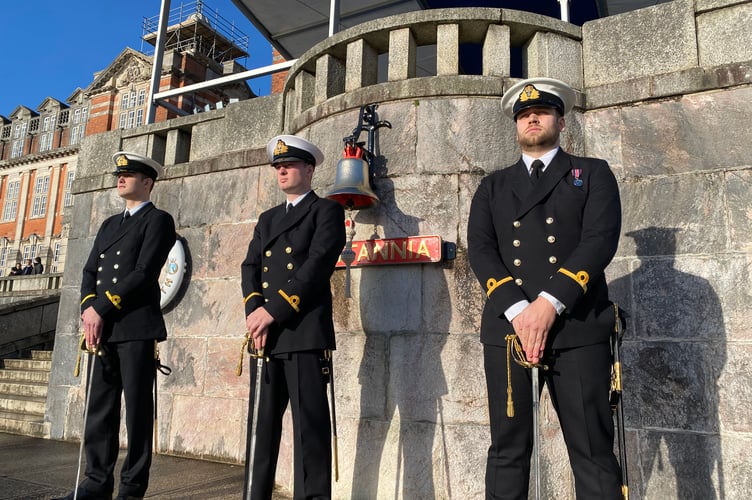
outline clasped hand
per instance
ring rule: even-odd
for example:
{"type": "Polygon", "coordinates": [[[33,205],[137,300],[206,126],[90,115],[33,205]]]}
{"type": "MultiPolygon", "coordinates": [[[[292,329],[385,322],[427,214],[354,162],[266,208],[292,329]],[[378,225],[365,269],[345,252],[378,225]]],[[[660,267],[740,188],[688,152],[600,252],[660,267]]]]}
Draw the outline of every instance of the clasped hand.
{"type": "Polygon", "coordinates": [[[550,302],[543,297],[539,297],[528,305],[523,311],[513,318],[512,323],[515,332],[519,338],[527,360],[531,363],[540,363],[545,349],[548,334],[556,318],[556,310],[550,302]]]}

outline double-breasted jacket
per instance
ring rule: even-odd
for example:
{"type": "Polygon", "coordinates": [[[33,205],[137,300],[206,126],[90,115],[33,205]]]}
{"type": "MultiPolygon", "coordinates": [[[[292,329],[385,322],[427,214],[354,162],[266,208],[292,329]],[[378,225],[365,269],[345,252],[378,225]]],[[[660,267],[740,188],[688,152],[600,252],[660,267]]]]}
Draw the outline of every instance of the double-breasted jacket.
{"type": "Polygon", "coordinates": [[[111,342],[154,339],[163,341],[166,337],[166,329],[160,306],[161,294],[158,281],[161,270],[176,239],[174,220],[170,214],[149,203],[124,221],[122,212],[108,218],[102,223],[83,269],[81,289],[81,312],[91,305],[104,320],[103,340],[111,342]]]}
{"type": "Polygon", "coordinates": [[[481,342],[493,345],[505,345],[505,335],[514,332],[503,312],[520,300],[534,301],[542,290],[550,294],[565,306],[564,312],[558,317],[549,333],[547,346],[556,349],[587,345],[606,341],[614,328],[614,311],[608,295],[604,271],[616,252],[620,232],[621,216],[620,198],[616,179],[604,160],[574,156],[559,150],[537,183],[533,182],[522,159],[512,166],[492,173],[482,180],[473,198],[468,225],[468,249],[470,264],[487,295],[481,322],[481,342]]]}
{"type": "Polygon", "coordinates": [[[286,213],[285,203],[261,213],[241,269],[241,283],[246,315],[263,305],[275,320],[270,329],[265,352],[270,355],[292,352],[335,348],[330,279],[345,242],[344,210],[339,204],[310,192],[290,213],[286,213]]]}

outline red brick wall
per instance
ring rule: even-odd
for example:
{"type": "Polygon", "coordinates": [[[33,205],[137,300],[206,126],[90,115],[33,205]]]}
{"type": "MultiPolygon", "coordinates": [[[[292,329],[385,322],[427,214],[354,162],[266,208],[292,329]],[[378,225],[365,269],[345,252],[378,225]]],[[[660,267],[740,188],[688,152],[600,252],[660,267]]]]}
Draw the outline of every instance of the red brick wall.
{"type": "MultiPolygon", "coordinates": [[[[272,74],[271,93],[274,94],[282,93],[284,89],[284,84],[288,75],[288,71],[272,74]]],[[[272,64],[278,64],[284,62],[285,60],[277,50],[273,48],[273,59],[272,64]]]]}

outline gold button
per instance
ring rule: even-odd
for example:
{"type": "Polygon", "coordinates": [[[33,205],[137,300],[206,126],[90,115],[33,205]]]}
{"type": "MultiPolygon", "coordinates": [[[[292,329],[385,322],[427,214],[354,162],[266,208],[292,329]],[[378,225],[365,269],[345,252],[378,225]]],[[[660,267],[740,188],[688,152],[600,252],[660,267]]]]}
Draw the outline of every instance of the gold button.
{"type": "Polygon", "coordinates": [[[519,259],[515,259],[513,262],[514,265],[518,267],[521,265],[521,260],[519,259]]]}
{"type": "Polygon", "coordinates": [[[516,228],[519,228],[521,225],[520,221],[516,220],[513,222],[513,226],[516,228]]]}
{"type": "Polygon", "coordinates": [[[521,243],[520,240],[514,240],[513,242],[513,246],[518,247],[519,247],[521,243]]]}
{"type": "Polygon", "coordinates": [[[293,265],[292,263],[288,263],[287,265],[287,269],[290,270],[292,270],[294,266],[293,265]]]}
{"type": "Polygon", "coordinates": [[[547,237],[547,241],[552,244],[555,243],[556,239],[555,236],[551,235],[547,237]]]}
{"type": "Polygon", "coordinates": [[[523,280],[519,278],[518,277],[515,281],[515,284],[519,285],[517,286],[522,286],[523,282],[523,280]]]}
{"type": "Polygon", "coordinates": [[[118,282],[116,281],[118,281],[116,277],[112,279],[112,283],[114,284],[118,282]]]}
{"type": "Polygon", "coordinates": [[[263,288],[267,288],[269,287],[269,283],[267,282],[263,282],[262,285],[263,288]]]}
{"type": "Polygon", "coordinates": [[[549,261],[551,264],[555,264],[557,262],[557,258],[555,256],[551,256],[549,257],[549,261]]]}
{"type": "Polygon", "coordinates": [[[269,268],[266,266],[263,267],[263,272],[268,272],[269,268]]]}
{"type": "Polygon", "coordinates": [[[546,220],[546,223],[550,225],[551,224],[553,224],[554,220],[552,217],[548,217],[546,220]]]}
{"type": "Polygon", "coordinates": [[[285,250],[286,253],[288,254],[292,253],[292,248],[290,247],[286,247],[285,250]]]}
{"type": "Polygon", "coordinates": [[[267,250],[265,253],[266,256],[269,257],[273,254],[272,253],[271,250],[267,250]]]}

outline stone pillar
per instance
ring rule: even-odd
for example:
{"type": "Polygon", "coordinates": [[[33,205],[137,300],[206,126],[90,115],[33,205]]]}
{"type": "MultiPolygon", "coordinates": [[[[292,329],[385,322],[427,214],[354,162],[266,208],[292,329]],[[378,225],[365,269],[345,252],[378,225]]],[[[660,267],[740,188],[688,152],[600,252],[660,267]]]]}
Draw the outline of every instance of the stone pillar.
{"type": "Polygon", "coordinates": [[[555,78],[565,82],[581,90],[584,86],[583,77],[583,65],[582,50],[580,42],[557,34],[546,32],[537,32],[523,49],[523,66],[527,77],[546,77],[555,78]]]}
{"type": "Polygon", "coordinates": [[[345,78],[345,92],[376,84],[378,73],[378,54],[376,50],[363,39],[359,39],[347,45],[346,75],[345,78]]]}
{"type": "Polygon", "coordinates": [[[414,36],[409,28],[395,30],[390,32],[389,37],[389,52],[388,75],[388,81],[398,81],[416,77],[416,44],[414,36]]]}
{"type": "Polygon", "coordinates": [[[459,72],[459,26],[456,24],[442,24],[437,27],[437,76],[450,75],[457,75],[459,72]]]}
{"type": "Polygon", "coordinates": [[[173,165],[189,161],[190,155],[191,133],[179,129],[173,129],[168,131],[166,142],[164,165],[173,165]]]}
{"type": "Polygon", "coordinates": [[[509,26],[503,25],[489,25],[483,45],[482,53],[483,61],[482,76],[492,76],[505,77],[509,76],[511,71],[510,54],[510,30],[509,26]]]}
{"type": "Polygon", "coordinates": [[[323,102],[329,98],[343,93],[344,89],[344,80],[345,68],[341,61],[330,55],[326,54],[317,59],[316,64],[315,89],[314,101],[316,105],[323,102]]]}

